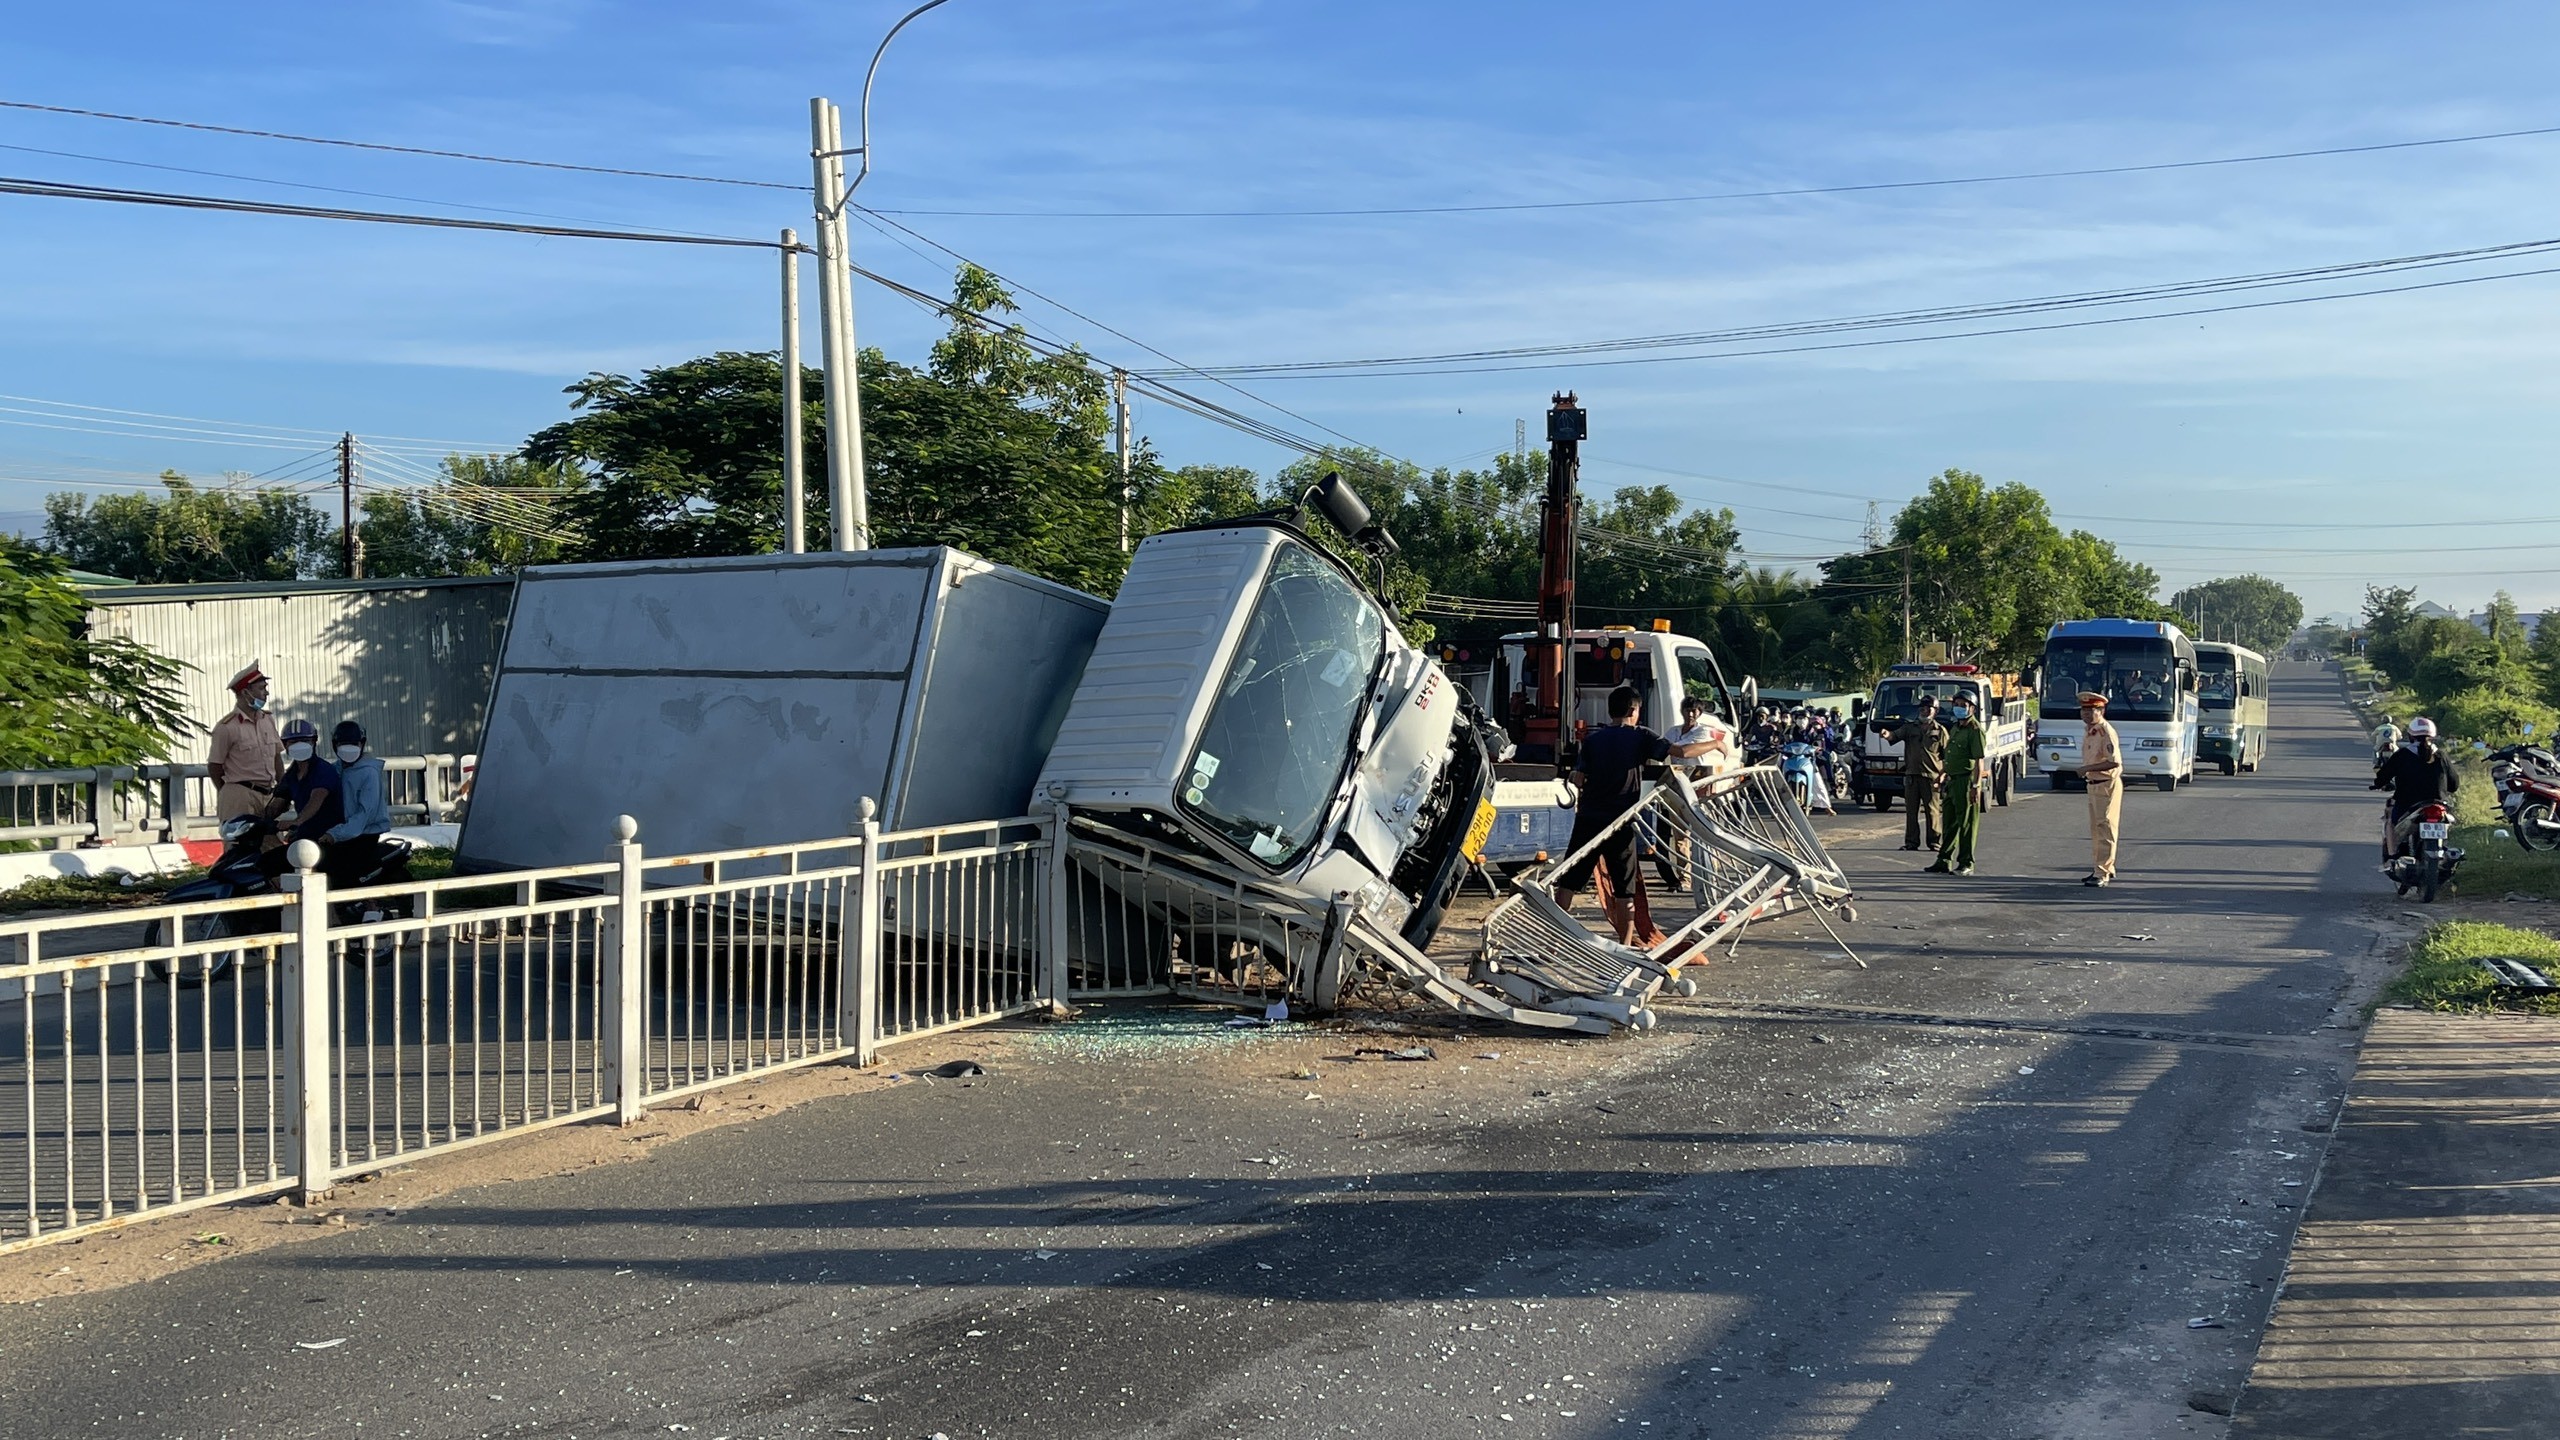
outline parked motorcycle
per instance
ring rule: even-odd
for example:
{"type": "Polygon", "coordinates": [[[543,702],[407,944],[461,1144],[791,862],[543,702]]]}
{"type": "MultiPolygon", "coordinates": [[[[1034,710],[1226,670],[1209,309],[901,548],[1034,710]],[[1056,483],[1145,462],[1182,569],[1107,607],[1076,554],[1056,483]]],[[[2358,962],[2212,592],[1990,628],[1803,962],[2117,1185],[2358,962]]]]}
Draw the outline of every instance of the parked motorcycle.
{"type": "Polygon", "coordinates": [[[2449,806],[2437,800],[2420,805],[2406,850],[2394,846],[2394,819],[2387,804],[2384,808],[2384,831],[2387,856],[2384,873],[2397,885],[2397,894],[2404,897],[2413,889],[2419,890],[2422,903],[2433,903],[2441,890],[2452,886],[2456,870],[2465,852],[2448,841],[2454,817],[2449,806]]]}
{"type": "Polygon", "coordinates": [[[2560,849],[2560,758],[2544,747],[2516,744],[2491,753],[2491,772],[2509,830],[2520,846],[2530,851],[2560,849]]]}

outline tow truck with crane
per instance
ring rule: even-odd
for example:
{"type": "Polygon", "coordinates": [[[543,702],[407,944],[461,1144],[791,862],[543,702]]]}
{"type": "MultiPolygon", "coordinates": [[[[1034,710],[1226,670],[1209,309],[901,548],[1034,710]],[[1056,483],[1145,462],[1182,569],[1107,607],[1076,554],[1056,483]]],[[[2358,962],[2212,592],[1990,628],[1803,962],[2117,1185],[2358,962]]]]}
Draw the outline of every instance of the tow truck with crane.
{"type": "Polygon", "coordinates": [[[1706,700],[1710,714],[1736,732],[1737,752],[1716,768],[1736,768],[1740,733],[1757,699],[1754,683],[1746,676],[1738,691],[1728,683],[1710,647],[1695,638],[1673,633],[1668,619],[1656,618],[1645,630],[1627,625],[1576,625],[1574,561],[1578,537],[1578,450],[1588,435],[1588,415],[1571,392],[1555,396],[1548,415],[1549,473],[1541,508],[1540,573],[1535,629],[1502,636],[1495,649],[1489,688],[1492,715],[1512,742],[1512,752],[1495,768],[1494,821],[1478,858],[1487,865],[1518,866],[1564,853],[1572,829],[1573,797],[1560,778],[1571,771],[1580,738],[1590,727],[1608,724],[1607,696],[1621,684],[1639,694],[1639,723],[1664,735],[1679,727],[1682,701],[1692,694],[1706,700]]]}

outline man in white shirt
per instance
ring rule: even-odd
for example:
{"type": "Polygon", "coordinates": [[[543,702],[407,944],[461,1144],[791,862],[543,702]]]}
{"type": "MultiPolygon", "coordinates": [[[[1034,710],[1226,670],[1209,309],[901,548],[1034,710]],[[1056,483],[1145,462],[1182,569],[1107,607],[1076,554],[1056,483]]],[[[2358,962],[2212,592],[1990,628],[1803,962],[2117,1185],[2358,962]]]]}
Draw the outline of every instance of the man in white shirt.
{"type": "MultiPolygon", "coordinates": [[[[1684,782],[1694,787],[1701,778],[1730,771],[1737,764],[1738,748],[1733,730],[1708,715],[1705,701],[1696,695],[1684,698],[1681,709],[1682,724],[1666,737],[1670,745],[1671,765],[1684,782]]],[[[1689,873],[1690,847],[1686,830],[1672,826],[1668,839],[1679,884],[1685,884],[1689,873]]]]}

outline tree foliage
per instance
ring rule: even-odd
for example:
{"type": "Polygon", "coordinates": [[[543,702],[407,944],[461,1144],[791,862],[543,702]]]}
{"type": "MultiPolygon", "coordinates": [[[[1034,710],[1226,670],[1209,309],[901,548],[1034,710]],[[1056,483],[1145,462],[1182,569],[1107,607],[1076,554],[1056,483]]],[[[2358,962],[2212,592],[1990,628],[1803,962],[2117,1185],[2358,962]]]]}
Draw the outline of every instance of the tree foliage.
{"type": "Polygon", "coordinates": [[[496,575],[563,558],[573,541],[558,530],[569,523],[567,508],[585,482],[570,467],[540,464],[517,456],[455,456],[443,461],[439,484],[377,491],[364,496],[359,532],[367,577],[394,578],[496,575]]]}
{"type": "Polygon", "coordinates": [[[2300,624],[2304,609],[2299,597],[2278,582],[2253,573],[2188,586],[2171,597],[2168,605],[2199,638],[2224,639],[2267,655],[2278,652],[2300,624]]]}
{"type": "Polygon", "coordinates": [[[176,684],[185,667],[125,638],[88,635],[84,604],[59,557],[0,535],[0,769],[45,769],[137,764],[168,757],[173,739],[190,729],[176,684]]]}
{"type": "Polygon", "coordinates": [[[135,492],[94,496],[68,491],[47,496],[43,545],[69,566],[144,583],[189,583],[283,580],[334,572],[339,568],[338,529],[304,492],[236,483],[206,490],[175,470],[162,474],[163,493],[135,492]]]}

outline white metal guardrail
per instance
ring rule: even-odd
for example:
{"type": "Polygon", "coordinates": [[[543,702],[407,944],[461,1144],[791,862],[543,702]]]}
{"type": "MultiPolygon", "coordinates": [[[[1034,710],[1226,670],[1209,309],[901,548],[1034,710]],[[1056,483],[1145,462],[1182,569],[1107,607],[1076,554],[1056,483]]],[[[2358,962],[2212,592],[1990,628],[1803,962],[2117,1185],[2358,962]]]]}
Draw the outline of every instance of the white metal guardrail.
{"type": "MultiPolygon", "coordinates": [[[[201,763],[0,772],[0,843],[31,842],[46,846],[162,842],[211,837],[217,834],[216,793],[201,763]]],[[[433,755],[384,756],[387,804],[394,821],[404,824],[437,823],[453,816],[475,756],[433,755]]]]}
{"type": "Polygon", "coordinates": [[[300,869],[281,895],[0,923],[0,1252],[176,1210],[291,1189],[319,1193],[349,1174],[541,1127],[607,1116],[635,1120],[645,1105],[776,1069],[833,1059],[872,1060],[881,1045],[1013,1014],[1059,997],[1043,959],[1053,892],[1048,816],[882,835],[866,814],[862,833],[845,839],[676,857],[648,856],[629,819],[599,864],[470,876],[332,894],[323,874],[300,869]]]}
{"type": "MultiPolygon", "coordinates": [[[[1322,1011],[1362,980],[1488,1019],[1591,1032],[1647,1021],[1646,1002],[1679,962],[1602,943],[1536,887],[1502,903],[1473,962],[1440,962],[1404,942],[1392,917],[1286,892],[1160,840],[1052,814],[904,832],[880,832],[867,801],[858,833],[840,839],[667,857],[647,855],[628,816],[599,863],[333,892],[306,846],[278,895],[0,923],[0,1252],[172,1211],[284,1190],[323,1193],[344,1176],[532,1129],[610,1116],[628,1124],[649,1104],[788,1067],[844,1058],[869,1064],[882,1046],[1081,997],[1171,992],[1239,1004],[1288,999],[1322,1011]]],[[[1696,798],[1659,791],[1632,818],[1683,873],[1699,912],[1676,933],[1705,945],[1792,904],[1845,909],[1848,886],[1772,773],[1753,771],[1696,798]]]]}

